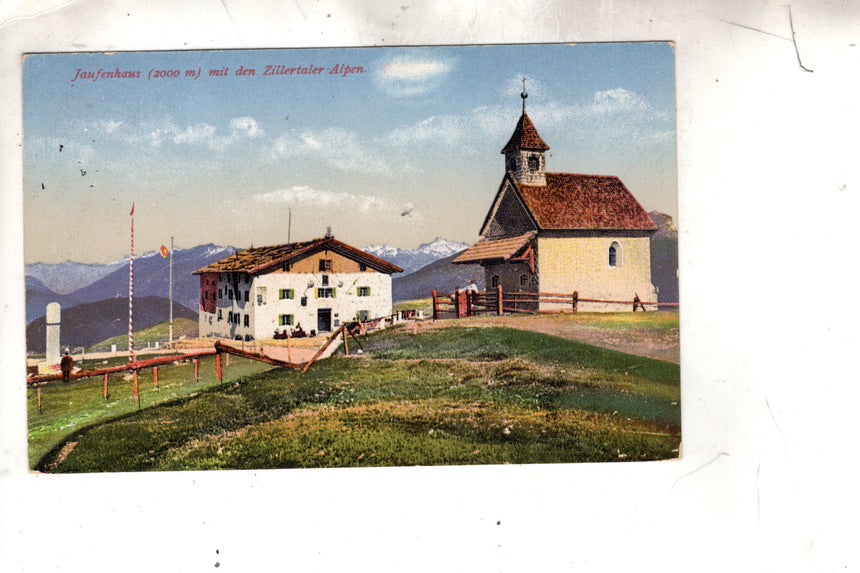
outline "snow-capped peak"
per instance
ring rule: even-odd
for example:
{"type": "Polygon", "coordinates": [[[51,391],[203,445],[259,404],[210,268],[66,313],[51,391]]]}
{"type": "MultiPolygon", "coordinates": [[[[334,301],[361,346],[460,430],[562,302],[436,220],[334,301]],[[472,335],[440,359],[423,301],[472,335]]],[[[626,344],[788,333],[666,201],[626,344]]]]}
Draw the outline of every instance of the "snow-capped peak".
{"type": "Polygon", "coordinates": [[[365,248],[365,252],[367,252],[379,257],[391,256],[396,255],[401,252],[401,249],[396,248],[384,243],[385,244],[379,245],[372,245],[365,248]]]}
{"type": "Polygon", "coordinates": [[[417,251],[435,255],[441,258],[463,250],[469,246],[467,243],[456,242],[436,237],[432,242],[421,244],[417,249],[417,251]]]}

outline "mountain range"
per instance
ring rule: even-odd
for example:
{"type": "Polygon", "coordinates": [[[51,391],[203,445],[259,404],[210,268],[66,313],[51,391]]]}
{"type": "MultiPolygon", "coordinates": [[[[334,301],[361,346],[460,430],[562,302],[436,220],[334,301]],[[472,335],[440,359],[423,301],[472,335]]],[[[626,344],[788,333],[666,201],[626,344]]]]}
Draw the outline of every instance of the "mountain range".
{"type": "MultiPolygon", "coordinates": [[[[62,310],[81,304],[128,296],[129,278],[129,260],[126,256],[122,260],[101,265],[76,263],[71,261],[55,264],[36,263],[26,266],[26,315],[28,323],[44,314],[47,302],[59,302],[62,310]]],[[[199,304],[199,278],[191,273],[196,270],[236,252],[235,248],[206,244],[187,249],[175,248],[173,256],[173,301],[191,309],[197,309],[199,304]]],[[[150,251],[134,258],[134,296],[169,296],[169,257],[162,257],[159,251],[150,251]]]]}
{"type": "Polygon", "coordinates": [[[372,245],[363,249],[367,252],[397,265],[404,269],[402,273],[395,276],[395,280],[415,272],[433,262],[460,252],[468,247],[469,243],[454,242],[436,237],[432,242],[421,244],[415,249],[402,249],[390,246],[386,244],[380,245],[372,245]]]}
{"type": "MultiPolygon", "coordinates": [[[[87,317],[86,322],[94,336],[121,334],[127,327],[124,323],[117,332],[106,324],[117,322],[115,315],[125,299],[125,316],[127,320],[128,257],[106,264],[86,264],[69,261],[57,264],[34,263],[26,267],[26,309],[28,342],[31,335],[31,328],[40,328],[41,335],[33,333],[35,346],[44,346],[44,317],[46,304],[59,301],[64,325],[77,316],[87,317]]],[[[393,300],[398,301],[429,297],[433,288],[441,292],[450,292],[475,280],[479,289],[484,290],[484,271],[479,265],[454,265],[450,262],[469,244],[437,238],[414,249],[403,249],[385,245],[370,245],[365,251],[398,265],[405,270],[393,276],[392,283],[393,300]]],[[[169,258],[162,257],[159,251],[151,251],[134,258],[135,324],[140,326],[156,324],[167,318],[169,273],[169,258]],[[162,297],[165,302],[138,306],[138,297],[162,297]]],[[[175,248],[173,259],[173,286],[174,312],[196,319],[196,310],[199,305],[199,278],[192,272],[237,252],[236,248],[219,246],[210,243],[187,249],[175,248]]],[[[659,300],[678,302],[678,233],[669,215],[651,211],[650,216],[660,228],[651,239],[651,260],[652,282],[659,290],[659,300]]],[[[83,334],[68,342],[82,345],[90,340],[91,336],[83,334]]]]}

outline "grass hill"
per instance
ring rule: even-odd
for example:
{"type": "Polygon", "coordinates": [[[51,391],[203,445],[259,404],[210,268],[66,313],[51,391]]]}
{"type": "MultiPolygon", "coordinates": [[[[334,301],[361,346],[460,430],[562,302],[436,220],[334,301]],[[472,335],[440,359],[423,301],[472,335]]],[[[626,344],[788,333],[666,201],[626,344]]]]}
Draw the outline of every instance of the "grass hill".
{"type": "MultiPolygon", "coordinates": [[[[628,461],[676,458],[680,442],[680,365],[604,349],[549,335],[503,327],[467,328],[452,321],[415,334],[401,326],[363,336],[364,355],[356,357],[337,356],[318,362],[307,373],[274,368],[136,412],[68,434],[36,466],[41,471],[65,472],[387,466],[628,461]]],[[[73,396],[63,396],[58,403],[75,402],[73,396]]],[[[641,328],[654,329],[649,316],[641,328]]],[[[31,419],[37,418],[31,396],[31,419]]],[[[59,387],[70,393],[71,384],[59,387]]]]}
{"type": "MultiPolygon", "coordinates": [[[[145,349],[148,345],[154,347],[156,342],[163,344],[169,340],[169,321],[165,321],[134,333],[135,345],[137,349],[145,349]]],[[[173,335],[175,341],[182,337],[195,338],[198,334],[198,321],[187,318],[174,318],[173,335]]],[[[120,349],[126,349],[128,345],[128,334],[126,333],[94,344],[86,348],[86,352],[109,351],[114,344],[120,349]]]]}
{"type": "MultiPolygon", "coordinates": [[[[106,339],[128,333],[128,298],[119,297],[62,309],[61,314],[60,341],[62,347],[88,347],[106,339]]],[[[156,296],[147,296],[134,299],[134,324],[136,330],[143,330],[167,319],[169,315],[169,299],[156,296]]],[[[43,316],[29,323],[26,330],[27,352],[44,352],[46,343],[46,326],[45,317],[43,316]]],[[[174,319],[183,318],[197,321],[197,313],[174,301],[174,319]]]]}

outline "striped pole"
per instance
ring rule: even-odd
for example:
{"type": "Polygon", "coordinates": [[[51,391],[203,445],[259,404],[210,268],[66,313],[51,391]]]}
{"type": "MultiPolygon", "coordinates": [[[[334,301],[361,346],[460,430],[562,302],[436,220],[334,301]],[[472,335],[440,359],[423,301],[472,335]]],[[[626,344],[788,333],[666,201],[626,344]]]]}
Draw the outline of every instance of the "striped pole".
{"type": "Polygon", "coordinates": [[[135,362],[133,332],[133,272],[134,250],[134,227],[133,223],[134,207],[134,202],[130,213],[131,219],[131,232],[130,255],[129,280],[129,332],[128,334],[129,362],[135,362]]]}
{"type": "Polygon", "coordinates": [[[172,349],[173,339],[173,263],[173,255],[174,247],[173,236],[171,236],[170,256],[169,263],[169,301],[170,306],[169,311],[169,344],[172,349]]]}

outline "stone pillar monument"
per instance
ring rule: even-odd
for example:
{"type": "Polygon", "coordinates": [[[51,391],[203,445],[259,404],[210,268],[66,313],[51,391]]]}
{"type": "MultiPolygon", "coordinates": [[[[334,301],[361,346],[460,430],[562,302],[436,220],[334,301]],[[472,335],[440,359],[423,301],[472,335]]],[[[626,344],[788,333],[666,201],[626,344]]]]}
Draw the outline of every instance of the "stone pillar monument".
{"type": "Polygon", "coordinates": [[[61,359],[60,346],[60,321],[61,315],[60,308],[60,304],[56,302],[52,302],[47,305],[46,310],[46,362],[49,368],[59,364],[61,359]]]}

